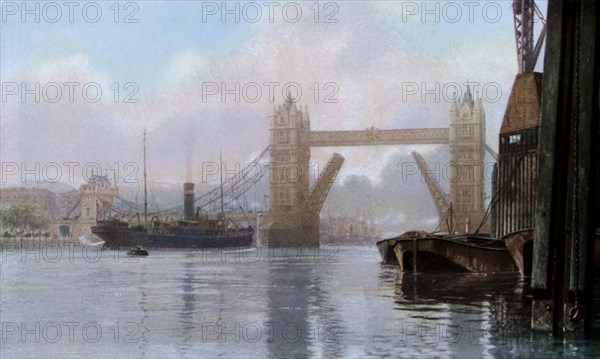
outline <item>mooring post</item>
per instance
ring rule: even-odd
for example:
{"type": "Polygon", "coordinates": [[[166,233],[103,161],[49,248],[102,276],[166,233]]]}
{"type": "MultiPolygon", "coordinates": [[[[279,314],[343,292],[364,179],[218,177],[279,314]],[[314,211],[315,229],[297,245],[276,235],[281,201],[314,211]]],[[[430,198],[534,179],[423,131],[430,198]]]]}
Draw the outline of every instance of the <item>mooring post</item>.
{"type": "Polygon", "coordinates": [[[597,28],[598,8],[595,1],[585,0],[552,0],[548,6],[548,34],[544,70],[539,156],[539,187],[535,215],[532,278],[532,328],[542,330],[552,330],[554,335],[560,335],[567,331],[587,331],[591,330],[593,288],[591,282],[594,239],[594,228],[599,225],[598,218],[593,217],[600,209],[597,192],[599,187],[598,168],[600,135],[598,131],[598,50],[596,34],[597,28]]]}

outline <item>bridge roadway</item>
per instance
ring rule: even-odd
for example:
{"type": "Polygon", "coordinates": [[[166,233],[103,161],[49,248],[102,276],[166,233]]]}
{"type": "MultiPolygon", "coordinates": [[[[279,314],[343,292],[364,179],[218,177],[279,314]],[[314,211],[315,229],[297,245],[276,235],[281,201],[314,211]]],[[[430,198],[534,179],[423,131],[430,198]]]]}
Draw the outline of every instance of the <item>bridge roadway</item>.
{"type": "Polygon", "coordinates": [[[392,130],[381,130],[374,128],[365,130],[359,131],[311,131],[309,134],[309,142],[311,147],[353,146],[393,145],[420,144],[449,144],[449,128],[443,128],[406,129],[392,130]]]}

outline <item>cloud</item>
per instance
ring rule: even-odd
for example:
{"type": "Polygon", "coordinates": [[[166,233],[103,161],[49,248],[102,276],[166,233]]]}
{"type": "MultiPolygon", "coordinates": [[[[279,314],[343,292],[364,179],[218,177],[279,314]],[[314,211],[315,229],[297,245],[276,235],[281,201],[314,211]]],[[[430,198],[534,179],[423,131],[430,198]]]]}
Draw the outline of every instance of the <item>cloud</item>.
{"type": "MultiPolygon", "coordinates": [[[[340,4],[338,23],[328,24],[305,21],[293,24],[282,21],[271,23],[264,21],[246,27],[239,46],[226,52],[192,43],[177,49],[155,67],[155,83],[139,83],[138,103],[114,103],[110,86],[118,80],[100,59],[81,47],[66,48],[64,55],[34,62],[26,61],[13,80],[99,82],[105,93],[101,102],[25,104],[10,101],[3,109],[2,158],[34,160],[41,158],[76,158],[110,163],[138,157],[142,131],[146,127],[151,144],[155,169],[160,180],[183,181],[186,143],[194,141],[193,163],[196,175],[203,162],[216,159],[221,145],[228,161],[246,161],[268,144],[268,117],[273,107],[264,82],[299,83],[304,93],[299,105],[307,105],[314,130],[361,130],[373,126],[383,129],[426,127],[447,127],[449,103],[443,98],[436,101],[418,94],[407,96],[404,87],[408,82],[432,88],[436,84],[497,81],[505,89],[512,84],[514,63],[508,44],[512,39],[512,27],[470,24],[463,25],[404,23],[398,20],[399,6],[386,2],[367,3],[355,2],[340,4]],[[203,103],[203,86],[205,82],[225,83],[228,89],[254,82],[262,86],[263,96],[255,103],[243,99],[237,104],[229,94],[224,104],[219,93],[203,103]],[[331,94],[338,102],[326,103],[324,97],[331,94]],[[464,37],[454,36],[462,27],[464,37]]],[[[411,147],[381,148],[313,149],[313,160],[324,165],[333,151],[339,151],[348,159],[340,176],[365,175],[377,182],[394,155],[408,155],[411,147]]],[[[489,129],[498,129],[508,93],[500,101],[487,104],[489,139],[494,145],[496,136],[489,129]]],[[[275,94],[276,105],[283,102],[282,85],[275,94]]],[[[120,100],[128,93],[120,82],[120,100]]],[[[121,63],[113,59],[111,64],[116,67],[121,63]]],[[[160,34],[176,38],[178,34],[160,34]]],[[[98,34],[98,41],[108,41],[98,34]]]]}

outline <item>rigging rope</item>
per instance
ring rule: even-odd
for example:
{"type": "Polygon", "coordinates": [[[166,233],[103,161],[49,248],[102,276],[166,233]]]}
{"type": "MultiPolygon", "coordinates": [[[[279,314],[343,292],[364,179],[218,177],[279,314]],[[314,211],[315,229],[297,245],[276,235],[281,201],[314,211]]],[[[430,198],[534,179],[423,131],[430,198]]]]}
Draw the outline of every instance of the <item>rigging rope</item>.
{"type": "MultiPolygon", "coordinates": [[[[241,172],[234,175],[225,180],[222,184],[195,199],[196,205],[201,208],[205,207],[220,200],[221,192],[221,185],[223,189],[224,205],[230,204],[256,185],[264,176],[268,171],[267,166],[260,163],[268,152],[270,147],[266,147],[254,160],[245,165],[241,172]]],[[[121,210],[117,212],[127,213],[133,211],[141,211],[142,207],[138,204],[120,197],[117,197],[121,204],[127,207],[126,211],[121,210]]],[[[168,214],[181,213],[183,210],[183,205],[181,204],[158,212],[158,204],[156,214],[168,214]]]]}
{"type": "Polygon", "coordinates": [[[498,189],[490,201],[490,202],[479,225],[474,233],[477,234],[489,217],[490,213],[491,207],[497,204],[500,199],[504,194],[505,191],[511,183],[515,176],[519,168],[522,164],[526,156],[521,156],[509,174],[508,180],[498,189]]]}

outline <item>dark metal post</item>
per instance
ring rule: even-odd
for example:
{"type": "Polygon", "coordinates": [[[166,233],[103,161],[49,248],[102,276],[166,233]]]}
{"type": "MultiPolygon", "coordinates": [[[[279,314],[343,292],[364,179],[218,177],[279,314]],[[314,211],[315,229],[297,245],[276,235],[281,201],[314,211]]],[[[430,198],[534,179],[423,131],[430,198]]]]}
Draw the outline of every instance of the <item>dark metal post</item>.
{"type": "Polygon", "coordinates": [[[578,331],[591,329],[591,266],[593,251],[593,229],[596,225],[590,215],[600,209],[597,202],[599,149],[598,120],[598,49],[596,36],[598,12],[595,0],[551,0],[548,9],[548,37],[545,57],[539,155],[539,187],[535,215],[532,276],[533,303],[532,308],[532,328],[543,330],[552,330],[555,336],[568,331],[578,331]]]}

